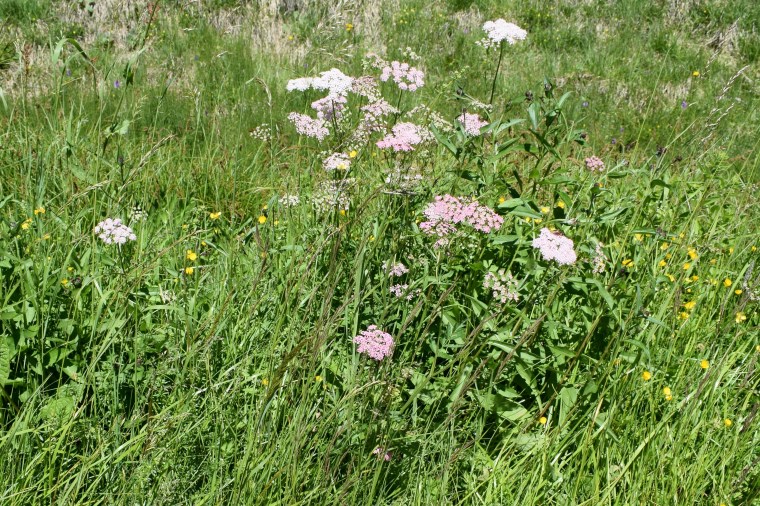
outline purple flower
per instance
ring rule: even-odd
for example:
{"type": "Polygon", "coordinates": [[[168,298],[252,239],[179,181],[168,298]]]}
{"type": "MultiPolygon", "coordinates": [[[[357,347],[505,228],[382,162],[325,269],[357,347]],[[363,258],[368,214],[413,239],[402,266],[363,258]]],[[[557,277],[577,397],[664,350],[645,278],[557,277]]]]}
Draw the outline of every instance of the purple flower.
{"type": "Polygon", "coordinates": [[[114,87],[117,89],[119,89],[121,85],[120,81],[119,80],[115,80],[114,83],[114,87]]]}
{"type": "Polygon", "coordinates": [[[391,335],[381,330],[375,325],[370,325],[369,327],[353,338],[353,342],[358,345],[357,352],[365,354],[374,360],[381,361],[386,357],[391,357],[395,343],[391,335]]]}
{"type": "Polygon", "coordinates": [[[586,157],[585,162],[586,168],[592,172],[603,172],[605,169],[605,164],[601,159],[596,156],[586,157]]]}
{"type": "Polygon", "coordinates": [[[685,110],[688,106],[688,104],[686,100],[682,100],[681,104],[681,108],[685,110]]]}
{"type": "Polygon", "coordinates": [[[582,106],[583,108],[587,108],[589,106],[589,102],[588,101],[584,101],[583,103],[582,101],[582,106]]]}

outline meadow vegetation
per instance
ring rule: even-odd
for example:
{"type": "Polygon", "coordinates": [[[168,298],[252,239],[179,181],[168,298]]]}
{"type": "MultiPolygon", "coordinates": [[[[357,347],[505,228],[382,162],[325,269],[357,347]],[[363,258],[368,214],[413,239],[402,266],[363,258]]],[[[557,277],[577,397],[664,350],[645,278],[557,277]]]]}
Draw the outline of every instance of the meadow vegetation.
{"type": "Polygon", "coordinates": [[[0,504],[345,504],[740,505],[760,503],[760,236],[758,232],[760,3],[749,0],[366,1],[320,0],[83,1],[3,0],[0,8],[0,504]]]}

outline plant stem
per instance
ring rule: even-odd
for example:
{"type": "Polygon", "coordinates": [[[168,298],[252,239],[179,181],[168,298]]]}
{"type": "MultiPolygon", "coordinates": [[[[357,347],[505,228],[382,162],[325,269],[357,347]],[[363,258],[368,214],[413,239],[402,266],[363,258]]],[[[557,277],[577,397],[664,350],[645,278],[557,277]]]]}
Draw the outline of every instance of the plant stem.
{"type": "Polygon", "coordinates": [[[492,105],[494,96],[497,79],[499,74],[500,66],[502,61],[504,50],[504,43],[503,40],[500,44],[500,48],[499,57],[494,77],[492,83],[491,92],[489,100],[489,105],[492,105]]]}

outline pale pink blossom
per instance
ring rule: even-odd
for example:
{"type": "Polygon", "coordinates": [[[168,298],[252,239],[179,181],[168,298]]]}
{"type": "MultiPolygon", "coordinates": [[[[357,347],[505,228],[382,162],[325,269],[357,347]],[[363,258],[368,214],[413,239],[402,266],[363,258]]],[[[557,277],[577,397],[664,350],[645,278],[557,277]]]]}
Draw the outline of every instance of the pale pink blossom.
{"type": "Polygon", "coordinates": [[[380,80],[384,82],[388,80],[392,77],[394,82],[398,85],[399,89],[406,91],[415,91],[424,85],[424,72],[414,67],[412,67],[407,63],[403,63],[398,61],[394,61],[383,67],[380,78],[380,80]]]}
{"type": "Polygon", "coordinates": [[[448,195],[436,196],[434,202],[430,203],[424,211],[427,221],[420,223],[420,229],[428,235],[436,236],[438,238],[434,246],[439,247],[448,245],[450,241],[449,236],[458,232],[457,225],[462,224],[468,225],[476,230],[487,234],[493,231],[499,230],[503,222],[503,218],[488,207],[480,204],[476,201],[468,201],[448,195]]]}
{"type": "Polygon", "coordinates": [[[321,119],[314,119],[307,115],[291,112],[288,116],[288,118],[294,125],[298,133],[310,137],[315,138],[321,141],[329,134],[329,131],[325,125],[325,121],[321,119]]]}
{"type": "Polygon", "coordinates": [[[350,168],[351,160],[349,156],[343,153],[334,153],[324,159],[323,166],[327,171],[341,170],[346,171],[350,168]]]}
{"type": "Polygon", "coordinates": [[[377,146],[382,149],[391,148],[395,151],[413,151],[415,146],[419,144],[423,141],[423,131],[421,127],[412,123],[398,123],[392,129],[392,133],[385,136],[382,140],[377,142],[377,146]]]}
{"type": "Polygon", "coordinates": [[[347,102],[347,97],[340,95],[330,95],[313,102],[310,106],[317,111],[317,118],[321,120],[330,121],[334,119],[339,119],[342,115],[344,109],[347,102]]]}
{"type": "Polygon", "coordinates": [[[371,358],[378,361],[382,361],[386,357],[391,357],[395,343],[391,335],[381,330],[375,325],[370,325],[369,327],[353,338],[353,342],[358,345],[356,352],[366,354],[371,358]]]}
{"type": "Polygon", "coordinates": [[[94,231],[103,242],[108,245],[115,244],[121,245],[125,244],[129,241],[136,241],[136,236],[132,229],[126,225],[118,218],[107,218],[94,227],[94,231]]]}
{"type": "Polygon", "coordinates": [[[539,236],[532,241],[532,247],[539,249],[543,258],[548,261],[554,260],[561,265],[571,265],[577,260],[577,256],[574,250],[574,244],[572,240],[566,237],[559,232],[553,232],[546,228],[542,228],[539,236]]]}
{"type": "Polygon", "coordinates": [[[593,156],[585,158],[585,162],[586,168],[592,172],[603,172],[605,169],[605,164],[601,159],[596,156],[593,156]]]}
{"type": "Polygon", "coordinates": [[[457,118],[466,133],[472,136],[476,136],[480,135],[480,129],[488,124],[488,122],[481,119],[478,114],[471,114],[465,112],[457,118]]]}
{"type": "Polygon", "coordinates": [[[484,288],[491,290],[494,298],[503,304],[510,300],[517,302],[519,298],[518,287],[518,282],[511,273],[507,272],[503,269],[499,269],[497,273],[489,272],[485,275],[483,284],[484,288]]]}

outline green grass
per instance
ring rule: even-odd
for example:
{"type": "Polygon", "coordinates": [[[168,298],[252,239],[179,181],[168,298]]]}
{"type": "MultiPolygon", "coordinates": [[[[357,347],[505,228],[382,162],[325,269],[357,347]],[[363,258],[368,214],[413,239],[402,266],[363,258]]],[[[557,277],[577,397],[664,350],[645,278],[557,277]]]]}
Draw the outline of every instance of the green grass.
{"type": "Polygon", "coordinates": [[[203,3],[160,2],[154,16],[97,1],[92,15],[72,4],[8,1],[0,9],[0,139],[0,504],[700,504],[757,504],[760,500],[760,358],[757,209],[758,6],[748,1],[699,1],[684,9],[666,2],[402,2],[400,6],[281,2],[273,12],[250,4],[217,0],[203,3]],[[495,89],[491,135],[474,139],[449,131],[410,154],[395,155],[370,143],[340,145],[334,135],[320,144],[297,134],[287,117],[291,111],[310,114],[310,104],[324,94],[285,91],[287,80],[335,68],[353,76],[380,74],[362,63],[368,51],[409,62],[408,46],[426,73],[424,88],[401,96],[391,82],[380,88],[404,112],[424,103],[450,121],[490,95],[498,53],[477,47],[483,21],[503,17],[528,30],[528,40],[507,48],[495,89]],[[504,218],[500,230],[487,235],[472,231],[441,251],[420,228],[428,202],[445,193],[476,198],[504,218]],[[326,153],[354,149],[349,212],[320,212],[314,205],[323,182],[334,178],[321,167],[326,153]],[[579,260],[570,267],[542,260],[530,242],[547,225],[573,239],[579,260]],[[396,340],[392,358],[377,362],[357,353],[352,337],[375,323],[396,340]],[[520,280],[519,301],[500,305],[483,286],[484,275],[504,267],[520,280]],[[105,217],[119,217],[131,224],[138,239],[122,248],[102,244],[92,230],[105,217]],[[396,166],[425,174],[410,192],[389,192],[384,180],[396,166]],[[401,278],[389,278],[382,264],[398,260],[410,269],[401,278]],[[583,159],[596,154],[607,164],[604,174],[590,174],[583,159]],[[408,284],[412,300],[396,299],[388,290],[395,282],[408,284]],[[597,245],[606,254],[605,272],[593,272],[597,245]],[[278,200],[285,194],[300,195],[300,204],[289,208],[278,200]],[[251,133],[265,123],[271,132],[264,141],[251,133]],[[134,218],[135,205],[147,213],[144,222],[134,218]]]}

